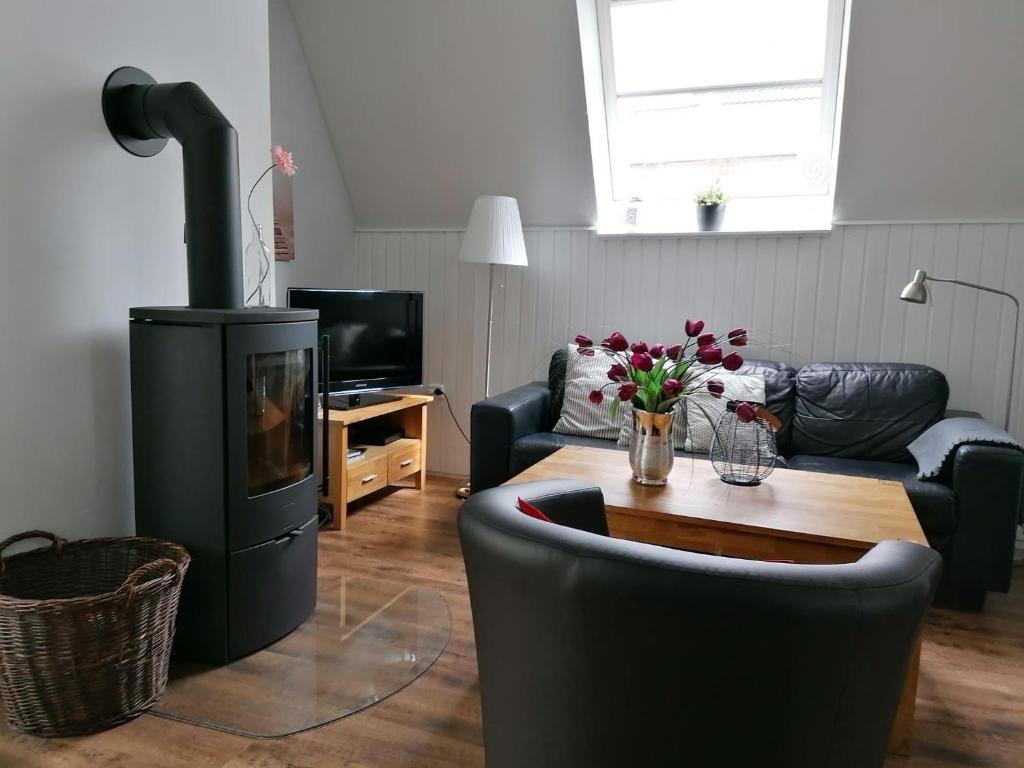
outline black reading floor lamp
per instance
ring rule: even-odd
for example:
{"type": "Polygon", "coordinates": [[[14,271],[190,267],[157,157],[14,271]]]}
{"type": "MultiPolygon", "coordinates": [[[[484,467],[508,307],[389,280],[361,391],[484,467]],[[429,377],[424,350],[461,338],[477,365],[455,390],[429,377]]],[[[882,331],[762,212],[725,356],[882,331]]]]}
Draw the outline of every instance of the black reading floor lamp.
{"type": "MultiPolygon", "coordinates": [[[[1004,416],[1004,427],[1009,433],[1015,375],[1018,341],[1020,310],[1020,304],[1016,297],[1005,291],[956,279],[938,278],[929,275],[923,270],[916,270],[913,280],[904,288],[900,295],[901,300],[917,304],[926,304],[930,295],[925,282],[938,282],[955,284],[998,295],[1005,297],[1012,301],[1015,309],[1013,340],[1011,350],[1010,377],[1004,416]]],[[[1017,555],[1014,561],[1016,565],[1024,564],[1024,554],[1018,546],[1017,555]]]]}

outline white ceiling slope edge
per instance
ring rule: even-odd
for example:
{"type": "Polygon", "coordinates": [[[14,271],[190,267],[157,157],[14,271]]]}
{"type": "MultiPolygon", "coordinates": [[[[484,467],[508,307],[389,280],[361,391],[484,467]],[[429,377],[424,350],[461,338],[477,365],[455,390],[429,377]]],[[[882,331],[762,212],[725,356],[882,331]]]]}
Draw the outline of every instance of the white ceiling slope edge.
{"type": "MultiPolygon", "coordinates": [[[[291,7],[352,202],[357,226],[462,227],[477,194],[502,194],[518,197],[526,226],[594,224],[595,200],[574,0],[291,0],[291,7]]],[[[853,0],[845,104],[835,210],[836,220],[926,220],[1019,219],[1024,217],[1024,77],[1024,2],[1001,0],[967,3],[956,0],[853,0]]]]}

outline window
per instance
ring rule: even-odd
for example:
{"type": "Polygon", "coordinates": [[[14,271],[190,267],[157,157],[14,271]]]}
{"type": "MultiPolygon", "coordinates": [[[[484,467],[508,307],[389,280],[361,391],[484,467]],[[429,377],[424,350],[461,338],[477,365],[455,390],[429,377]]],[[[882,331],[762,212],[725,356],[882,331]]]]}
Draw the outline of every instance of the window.
{"type": "Polygon", "coordinates": [[[671,200],[678,211],[702,189],[717,181],[740,207],[773,198],[797,198],[792,202],[806,209],[814,197],[827,201],[830,213],[845,2],[841,0],[578,0],[592,139],[601,216],[622,214],[626,206],[656,209],[671,200]]]}

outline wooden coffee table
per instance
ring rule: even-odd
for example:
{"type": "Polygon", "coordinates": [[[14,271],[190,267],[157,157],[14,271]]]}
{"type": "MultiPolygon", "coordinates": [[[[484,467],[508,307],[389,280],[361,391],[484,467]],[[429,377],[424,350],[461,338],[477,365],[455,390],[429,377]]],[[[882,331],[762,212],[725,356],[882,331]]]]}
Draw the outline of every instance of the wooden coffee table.
{"type": "MultiPolygon", "coordinates": [[[[722,483],[707,460],[677,457],[667,487],[646,487],[633,482],[625,452],[585,447],[565,447],[511,479],[509,483],[556,479],[575,479],[594,483],[604,493],[609,531],[615,537],[706,553],[765,560],[786,559],[799,563],[830,564],[854,562],[881,541],[899,539],[928,545],[903,486],[900,482],[784,469],[778,469],[759,487],[738,487],[722,483]]],[[[896,754],[910,754],[921,641],[915,647],[889,747],[896,754]]]]}

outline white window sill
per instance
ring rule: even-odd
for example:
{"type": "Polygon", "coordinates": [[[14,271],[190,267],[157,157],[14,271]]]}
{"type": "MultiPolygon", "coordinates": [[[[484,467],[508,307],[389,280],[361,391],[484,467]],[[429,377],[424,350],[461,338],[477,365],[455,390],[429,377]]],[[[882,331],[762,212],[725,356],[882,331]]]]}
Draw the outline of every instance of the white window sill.
{"type": "Polygon", "coordinates": [[[726,205],[720,228],[713,231],[700,230],[696,204],[686,200],[642,202],[635,204],[615,201],[599,207],[598,236],[605,237],[707,237],[819,235],[829,233],[832,228],[832,195],[800,197],[748,198],[733,200],[726,205]],[[637,209],[637,225],[626,225],[627,209],[635,205],[637,209]]]}

